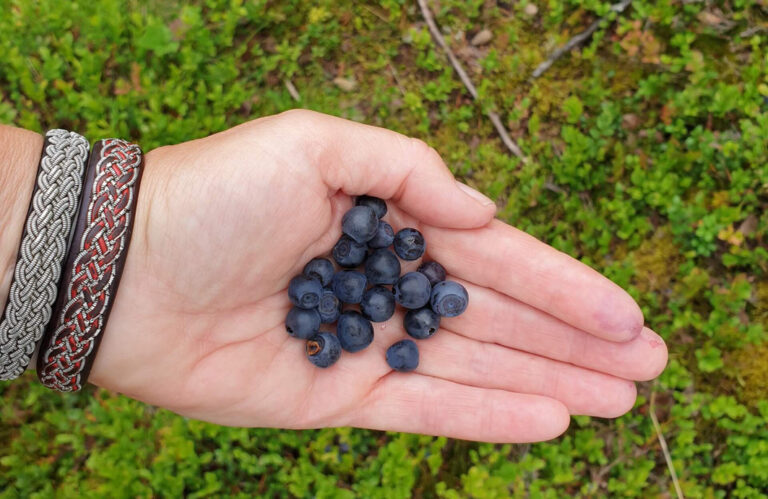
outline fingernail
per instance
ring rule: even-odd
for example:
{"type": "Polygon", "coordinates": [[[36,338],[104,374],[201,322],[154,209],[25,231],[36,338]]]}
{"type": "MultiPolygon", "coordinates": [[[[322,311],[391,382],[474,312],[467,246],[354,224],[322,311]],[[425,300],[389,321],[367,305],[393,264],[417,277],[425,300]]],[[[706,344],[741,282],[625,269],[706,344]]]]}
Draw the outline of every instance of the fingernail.
{"type": "Polygon", "coordinates": [[[478,191],[461,182],[457,181],[455,182],[461,190],[477,201],[483,206],[488,206],[493,205],[496,203],[478,191]]]}

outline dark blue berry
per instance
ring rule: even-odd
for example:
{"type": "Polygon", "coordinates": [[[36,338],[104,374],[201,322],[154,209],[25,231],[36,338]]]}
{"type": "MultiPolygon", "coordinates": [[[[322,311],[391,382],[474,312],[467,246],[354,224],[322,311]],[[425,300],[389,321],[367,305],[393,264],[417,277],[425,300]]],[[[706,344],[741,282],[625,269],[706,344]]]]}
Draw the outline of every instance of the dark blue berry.
{"type": "Polygon", "coordinates": [[[430,337],[438,330],[440,322],[440,315],[436,313],[429,307],[425,307],[417,310],[409,310],[406,314],[404,320],[404,327],[407,333],[412,337],[418,339],[425,339],[430,337]]]}
{"type": "Polygon", "coordinates": [[[394,284],[400,276],[401,269],[401,265],[394,253],[387,249],[379,249],[372,252],[367,259],[365,263],[365,273],[369,283],[373,285],[388,284],[394,284]]]}
{"type": "Polygon", "coordinates": [[[342,218],[342,232],[350,237],[359,243],[364,244],[375,236],[378,226],[379,221],[374,210],[367,206],[355,206],[348,211],[342,218]]]}
{"type": "Polygon", "coordinates": [[[395,299],[393,293],[389,289],[382,286],[374,286],[366,291],[360,304],[362,315],[367,319],[373,322],[384,322],[393,316],[395,309],[395,299]]]}
{"type": "Polygon", "coordinates": [[[337,337],[331,333],[325,332],[320,332],[308,339],[306,346],[306,351],[308,359],[316,366],[322,368],[326,368],[334,364],[339,358],[341,354],[341,348],[340,343],[337,337]]]}
{"type": "Polygon", "coordinates": [[[373,328],[370,322],[366,319],[357,311],[344,311],[339,318],[337,326],[337,335],[342,348],[347,351],[352,353],[357,352],[365,348],[373,342],[373,328]]]}
{"type": "Polygon", "coordinates": [[[357,196],[356,203],[357,206],[367,206],[373,209],[376,215],[379,219],[383,217],[387,212],[387,206],[385,201],[381,199],[374,197],[365,195],[357,196]]]}
{"type": "Polygon", "coordinates": [[[432,309],[437,313],[444,317],[454,317],[459,315],[465,311],[468,305],[468,294],[465,288],[459,283],[452,281],[444,281],[437,284],[432,291],[430,300],[432,309]]]}
{"type": "Polygon", "coordinates": [[[409,309],[416,309],[424,307],[430,300],[431,287],[426,276],[418,272],[410,272],[405,274],[398,280],[393,289],[395,298],[398,304],[409,309]]]}
{"type": "Polygon", "coordinates": [[[322,291],[322,285],[318,279],[308,277],[303,275],[295,276],[290,282],[288,290],[289,297],[293,304],[301,308],[309,309],[314,308],[318,305],[322,291]]]}
{"type": "Polygon", "coordinates": [[[395,235],[394,242],[394,249],[398,256],[404,260],[410,261],[418,259],[424,254],[426,246],[423,236],[419,231],[413,228],[406,228],[401,230],[395,235]]]}
{"type": "Polygon", "coordinates": [[[419,362],[419,354],[417,346],[412,340],[404,339],[390,346],[386,352],[386,359],[389,366],[393,369],[404,372],[415,370],[418,366],[419,362]]]}
{"type": "Polygon", "coordinates": [[[367,281],[366,276],[359,272],[350,270],[342,270],[334,274],[332,281],[332,290],[341,302],[350,304],[359,303],[362,299],[366,287],[367,281]]]}
{"type": "Polygon", "coordinates": [[[304,267],[303,274],[308,277],[313,277],[319,280],[324,287],[329,285],[335,270],[333,264],[328,260],[324,258],[314,258],[304,267]]]}
{"type": "Polygon", "coordinates": [[[332,290],[328,289],[324,289],[317,309],[321,319],[321,322],[328,324],[335,322],[338,318],[341,312],[341,302],[332,290]]]}
{"type": "Polygon", "coordinates": [[[446,278],[446,270],[442,265],[435,261],[429,261],[421,264],[418,268],[418,272],[422,273],[428,278],[430,285],[434,287],[438,282],[443,282],[446,278]]]}
{"type": "Polygon", "coordinates": [[[335,261],[342,267],[349,268],[353,268],[362,264],[366,257],[367,253],[367,245],[358,243],[346,235],[342,235],[332,250],[332,255],[335,261]]]}
{"type": "Polygon", "coordinates": [[[372,239],[368,241],[368,246],[375,249],[382,248],[386,248],[393,244],[394,238],[394,232],[390,224],[384,221],[379,221],[379,222],[376,234],[372,239]]]}
{"type": "Polygon", "coordinates": [[[289,335],[301,339],[307,339],[317,332],[321,323],[321,317],[317,310],[313,309],[305,309],[294,307],[288,312],[285,322],[286,330],[289,335]]]}

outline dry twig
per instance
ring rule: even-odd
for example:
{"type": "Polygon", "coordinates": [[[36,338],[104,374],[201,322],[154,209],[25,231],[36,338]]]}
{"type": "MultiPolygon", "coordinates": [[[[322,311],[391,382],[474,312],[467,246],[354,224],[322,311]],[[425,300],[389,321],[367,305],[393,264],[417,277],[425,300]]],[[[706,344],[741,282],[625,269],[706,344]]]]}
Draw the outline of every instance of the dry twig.
{"type": "MultiPolygon", "coordinates": [[[[478,100],[478,93],[476,88],[459,61],[453,53],[445,41],[437,25],[425,0],[418,0],[422,14],[433,37],[439,46],[443,49],[462,82],[474,99],[478,100]]],[[[500,136],[501,140],[510,151],[525,163],[527,163],[527,159],[521,150],[509,135],[498,114],[489,109],[486,113],[500,136]]]]}
{"type": "Polygon", "coordinates": [[[685,499],[681,489],[671,456],[669,452],[667,444],[655,412],[655,393],[656,384],[655,382],[651,391],[649,409],[649,414],[667,465],[674,485],[677,496],[680,499],[685,499]]]}
{"type": "Polygon", "coordinates": [[[543,187],[550,191],[555,192],[561,194],[568,194],[568,192],[554,183],[551,179],[548,179],[548,180],[544,182],[543,187]]]}
{"type": "MultiPolygon", "coordinates": [[[[548,59],[543,62],[536,68],[532,74],[532,78],[535,79],[539,77],[557,61],[561,57],[590,38],[599,27],[603,20],[603,17],[594,21],[587,29],[571,38],[566,44],[558,48],[552,53],[548,59]]],[[[628,7],[632,0],[624,0],[615,4],[610,7],[611,11],[621,13],[628,7]]]]}
{"type": "Polygon", "coordinates": [[[754,26],[747,29],[739,33],[739,37],[744,38],[750,37],[755,34],[768,30],[768,26],[764,25],[759,26],[754,26]]]}
{"type": "Polygon", "coordinates": [[[298,102],[301,100],[300,95],[291,80],[287,79],[284,82],[284,84],[289,93],[294,100],[298,102]]]}
{"type": "Polygon", "coordinates": [[[388,68],[389,68],[394,80],[397,87],[402,95],[405,96],[406,94],[405,90],[400,80],[399,75],[395,68],[392,64],[388,64],[388,68]]]}

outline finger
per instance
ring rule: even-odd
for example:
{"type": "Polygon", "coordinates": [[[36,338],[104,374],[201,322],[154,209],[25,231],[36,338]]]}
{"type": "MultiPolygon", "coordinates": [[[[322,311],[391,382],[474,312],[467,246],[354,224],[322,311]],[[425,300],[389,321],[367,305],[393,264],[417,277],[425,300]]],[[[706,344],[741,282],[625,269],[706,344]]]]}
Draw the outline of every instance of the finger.
{"type": "Polygon", "coordinates": [[[396,132],[314,112],[300,110],[280,115],[299,141],[305,141],[310,160],[320,169],[323,179],[332,192],[340,190],[349,195],[365,194],[393,200],[404,210],[422,221],[441,227],[468,228],[485,225],[494,217],[495,204],[489,199],[465,185],[457,182],[436,151],[420,140],[409,138],[396,132]]]}
{"type": "Polygon", "coordinates": [[[491,289],[482,287],[457,279],[467,288],[470,298],[470,305],[463,315],[453,318],[444,318],[441,322],[441,328],[446,328],[468,337],[490,343],[494,343],[631,380],[642,381],[656,378],[666,366],[668,355],[666,345],[660,336],[648,328],[643,328],[642,332],[630,341],[620,343],[602,339],[578,329],[546,313],[491,289]]]}
{"type": "Polygon", "coordinates": [[[442,330],[427,341],[419,342],[420,360],[417,372],[467,385],[549,397],[560,401],[574,414],[613,418],[624,414],[633,407],[636,397],[636,388],[633,382],[605,374],[493,344],[473,340],[447,330],[442,330]]]}
{"type": "Polygon", "coordinates": [[[643,316],[639,307],[626,291],[594,270],[569,256],[496,219],[485,227],[472,230],[452,230],[423,226],[422,231],[429,245],[429,254],[446,267],[448,273],[484,287],[489,287],[554,316],[575,327],[611,341],[628,341],[639,334],[643,326],[643,316]]]}
{"type": "Polygon", "coordinates": [[[508,391],[473,387],[414,373],[401,373],[393,372],[380,379],[352,420],[354,426],[372,429],[415,433],[489,442],[532,442],[552,439],[564,432],[569,425],[569,412],[563,404],[553,399],[541,396],[513,393],[508,391]]]}

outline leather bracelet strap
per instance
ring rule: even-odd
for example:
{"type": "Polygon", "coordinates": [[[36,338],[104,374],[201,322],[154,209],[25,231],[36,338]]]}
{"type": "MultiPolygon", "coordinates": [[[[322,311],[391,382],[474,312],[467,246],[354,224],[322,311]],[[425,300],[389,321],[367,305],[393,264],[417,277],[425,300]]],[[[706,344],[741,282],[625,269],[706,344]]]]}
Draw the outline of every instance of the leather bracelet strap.
{"type": "Polygon", "coordinates": [[[88,167],[79,215],[52,319],[46,330],[37,359],[38,377],[45,386],[60,391],[76,391],[81,389],[86,383],[117,292],[130,241],[143,166],[143,157],[139,146],[119,139],[104,139],[94,145],[88,167]]]}
{"type": "Polygon", "coordinates": [[[62,266],[70,240],[72,227],[77,211],[82,190],[83,175],[89,151],[87,139],[75,133],[59,129],[47,131],[39,165],[37,177],[26,220],[7,302],[0,325],[0,379],[7,380],[20,376],[28,365],[38,343],[51,316],[51,310],[56,298],[62,266]]]}

